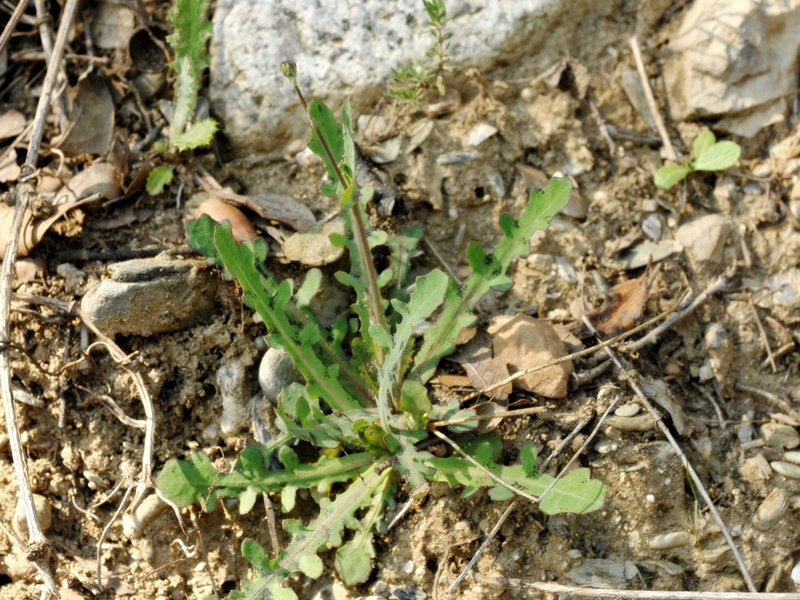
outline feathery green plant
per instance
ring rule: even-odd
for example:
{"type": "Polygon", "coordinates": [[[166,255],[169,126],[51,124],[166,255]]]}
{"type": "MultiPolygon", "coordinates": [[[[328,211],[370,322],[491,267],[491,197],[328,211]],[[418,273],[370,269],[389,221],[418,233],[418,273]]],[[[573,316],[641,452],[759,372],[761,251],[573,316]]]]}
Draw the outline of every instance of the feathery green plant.
{"type": "MultiPolygon", "coordinates": [[[[463,487],[465,497],[485,487],[494,500],[505,500],[518,491],[539,497],[554,482],[551,476],[537,472],[534,446],[523,446],[520,465],[506,466],[499,463],[503,444],[493,435],[474,436],[472,422],[448,427],[472,461],[459,456],[435,457],[424,449],[430,428],[475,415],[473,410],[461,409],[457,400],[444,405],[431,403],[426,386],[440,359],[453,351],[457,333],[474,324],[473,307],[489,289],[506,290],[513,284],[505,273],[515,256],[527,256],[530,235],[544,227],[569,198],[570,183],[554,178],[544,190],[532,190],[527,209],[517,220],[506,214],[499,219],[503,238],[491,252],[473,241],[466,254],[474,274],[459,285],[438,269],[418,277],[408,292],[408,256],[414,254],[422,232],[418,226],[397,236],[370,229],[365,209],[373,190],[358,190],[350,103],[343,104],[341,123],[321,101],[306,102],[296,83],[296,66],[289,61],[282,66],[306,111],[312,130],[310,148],[321,157],[332,180],[323,185],[323,193],[339,197],[347,233],[331,238],[350,252],[351,271],[337,273],[337,279],[356,293],[351,315],[342,316],[329,331],[321,326],[307,304],[319,283],[318,271],[311,271],[297,291],[289,280],[279,281],[265,268],[266,246],[262,240],[236,245],[228,224],[216,224],[207,217],[187,223],[189,242],[236,279],[244,292],[244,301],[258,312],[267,329],[269,345],[285,349],[306,382],[286,387],[276,410],[282,435],[265,445],[252,444],[240,454],[232,471],[219,472],[201,451],[184,461],[170,460],[158,478],[158,488],[179,507],[197,503],[207,511],[213,510],[221,497],[238,497],[241,513],[250,511],[260,493],[279,493],[283,511],[292,511],[298,489],[311,489],[319,499],[319,515],[306,525],[290,519],[282,524],[292,541],[272,560],[253,539],[244,540],[241,550],[257,574],[229,599],[297,598],[280,583],[296,571],[315,578],[323,571],[318,552],[337,548],[335,566],[346,585],[367,581],[375,553],[372,536],[383,530],[383,514],[392,504],[397,485],[405,481],[413,490],[433,480],[463,487]],[[301,440],[320,449],[317,461],[302,463],[290,446],[301,440]],[[377,246],[387,246],[391,256],[388,268],[378,273],[371,252],[377,246]],[[427,318],[434,321],[417,349],[414,333],[427,318]],[[321,449],[341,449],[343,455],[334,457],[321,449]],[[341,491],[333,498],[328,495],[334,483],[341,491]]],[[[539,505],[546,514],[595,511],[602,504],[605,487],[580,468],[555,483],[539,505]]]]}
{"type": "MultiPolygon", "coordinates": [[[[156,147],[165,153],[175,150],[182,152],[208,145],[217,131],[218,125],[214,119],[208,118],[189,123],[197,105],[202,75],[209,64],[209,57],[206,46],[212,32],[212,24],[206,16],[209,0],[176,0],[174,6],[169,12],[169,17],[174,27],[174,32],[166,38],[175,54],[171,67],[175,75],[173,112],[168,143],[163,142],[156,147]]],[[[174,176],[174,165],[166,164],[155,167],[148,176],[146,187],[150,195],[158,195],[174,176]]]]}

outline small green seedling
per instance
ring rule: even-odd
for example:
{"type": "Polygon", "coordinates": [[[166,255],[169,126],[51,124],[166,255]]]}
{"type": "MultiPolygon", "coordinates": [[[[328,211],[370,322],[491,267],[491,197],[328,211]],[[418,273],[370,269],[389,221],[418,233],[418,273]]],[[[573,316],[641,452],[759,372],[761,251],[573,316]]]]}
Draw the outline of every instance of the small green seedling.
{"type": "Polygon", "coordinates": [[[695,171],[722,171],[734,165],[741,155],[741,147],[733,141],[725,141],[717,142],[712,131],[704,131],[697,136],[694,143],[692,160],[688,160],[681,164],[662,166],[656,173],[654,179],[655,185],[662,189],[669,189],[695,171]]]}
{"type": "Polygon", "coordinates": [[[295,593],[281,584],[296,571],[317,579],[324,568],[319,553],[336,549],[335,564],[342,582],[351,585],[365,582],[370,576],[374,534],[385,531],[384,515],[401,483],[412,493],[430,481],[462,487],[464,497],[486,488],[491,499],[499,502],[519,493],[539,498],[539,507],[545,514],[590,512],[602,506],[605,486],[590,478],[588,469],[577,469],[558,480],[537,471],[535,449],[530,443],[521,447],[518,464],[504,465],[502,441],[495,435],[475,435],[475,410],[461,408],[457,399],[446,404],[432,403],[426,386],[441,359],[454,351],[457,334],[475,323],[474,308],[488,290],[505,291],[513,285],[506,271],[515,257],[528,255],[532,233],[543,229],[568,200],[571,186],[566,179],[553,179],[544,190],[532,190],[527,208],[516,218],[504,213],[498,222],[503,236],[491,252],[472,241],[466,255],[472,274],[461,285],[437,268],[409,283],[409,258],[417,254],[422,232],[419,224],[395,236],[370,227],[366,212],[373,190],[358,188],[350,102],[343,104],[341,121],[318,99],[307,104],[296,83],[296,66],[289,61],[281,66],[304,107],[312,132],[309,148],[322,158],[331,180],[323,184],[322,193],[338,198],[345,222],[345,235],[331,235],[331,241],[350,251],[350,271],[336,273],[337,281],[352,289],[355,301],[330,329],[323,328],[308,304],[320,285],[321,272],[311,269],[297,289],[290,280],[278,281],[265,267],[267,247],[262,239],[237,245],[227,224],[218,224],[206,216],[187,223],[188,241],[241,285],[245,303],[256,310],[267,330],[267,344],[285,350],[306,382],[285,387],[276,410],[280,435],[264,445],[252,444],[239,455],[232,470],[217,470],[202,451],[183,461],[169,460],[156,481],[162,493],[179,507],[197,503],[211,512],[223,497],[237,497],[241,514],[249,512],[261,493],[279,494],[282,510],[290,513],[301,488],[319,503],[319,513],[307,523],[289,519],[282,524],[290,539],[274,558],[268,558],[259,543],[249,538],[242,543],[242,554],[254,567],[255,577],[228,598],[297,600],[295,593]],[[464,455],[435,457],[425,449],[432,430],[446,430],[455,437],[464,455]],[[389,258],[385,270],[378,270],[371,253],[380,247],[389,258]],[[292,447],[298,444],[306,447],[304,462],[292,447]],[[417,341],[417,333],[428,320],[433,321],[417,341]],[[317,449],[309,458],[309,446],[317,449]]]}
{"type": "MultiPolygon", "coordinates": [[[[156,149],[165,153],[186,151],[208,145],[217,131],[218,125],[214,119],[208,118],[189,123],[197,105],[202,75],[209,64],[209,57],[206,46],[212,31],[212,24],[206,16],[208,5],[208,0],[177,0],[168,15],[174,27],[174,33],[166,38],[176,54],[170,66],[175,75],[174,105],[169,138],[156,145],[156,149]]],[[[166,164],[155,167],[148,176],[146,187],[150,195],[158,195],[174,178],[174,165],[166,164]]]]}
{"type": "Polygon", "coordinates": [[[389,97],[393,99],[403,112],[413,112],[418,110],[420,103],[425,95],[432,87],[436,88],[442,97],[447,93],[444,83],[444,76],[450,69],[447,65],[450,58],[450,44],[448,40],[452,37],[452,33],[445,33],[444,29],[447,23],[447,14],[444,0],[422,0],[428,17],[429,34],[435,39],[434,44],[426,54],[427,62],[415,65],[406,65],[398,70],[392,69],[393,81],[389,88],[389,97]]]}

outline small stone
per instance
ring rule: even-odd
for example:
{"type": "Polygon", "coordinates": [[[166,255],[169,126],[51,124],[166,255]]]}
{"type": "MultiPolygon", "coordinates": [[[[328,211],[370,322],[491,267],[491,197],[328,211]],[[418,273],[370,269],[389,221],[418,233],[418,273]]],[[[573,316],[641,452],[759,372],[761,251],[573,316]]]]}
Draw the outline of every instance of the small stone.
{"type": "Polygon", "coordinates": [[[627,586],[627,574],[636,569],[627,568],[626,562],[604,559],[586,559],[580,566],[570,570],[564,575],[579,585],[609,589],[625,590],[627,586]]]}
{"type": "Polygon", "coordinates": [[[607,424],[616,429],[623,431],[634,431],[643,432],[655,429],[655,424],[652,418],[649,414],[638,415],[640,416],[628,417],[622,417],[612,416],[607,419],[607,424]]]}
{"type": "Polygon", "coordinates": [[[789,497],[786,491],[780,488],[776,487],[770,493],[761,504],[757,510],[753,518],[753,525],[758,529],[765,531],[769,529],[777,523],[787,510],[789,505],[789,497]]]}
{"type": "Polygon", "coordinates": [[[800,464],[800,451],[788,451],[783,453],[782,459],[791,463],[800,464]]]}
{"type": "Polygon", "coordinates": [[[675,548],[689,545],[693,542],[693,537],[688,531],[677,531],[658,535],[650,541],[649,545],[651,549],[661,550],[675,548]]]}
{"type": "Polygon", "coordinates": [[[333,263],[341,258],[344,254],[346,248],[333,245],[330,240],[330,236],[333,232],[344,236],[345,230],[344,220],[340,219],[335,219],[327,223],[318,224],[307,231],[294,233],[285,240],[283,246],[283,252],[287,260],[300,263],[306,266],[317,267],[333,263]]]}
{"type": "Polygon", "coordinates": [[[413,573],[415,565],[414,565],[413,561],[408,560],[402,567],[402,572],[406,574],[410,574],[413,573]]]}
{"type": "Polygon", "coordinates": [[[795,428],[784,424],[769,422],[761,426],[760,431],[767,445],[774,448],[781,448],[792,449],[800,446],[800,435],[795,428]]]}
{"type": "Polygon", "coordinates": [[[249,427],[251,421],[250,412],[250,400],[252,396],[252,391],[247,374],[250,364],[242,358],[223,363],[218,369],[215,375],[215,381],[222,403],[222,413],[220,419],[220,429],[223,435],[232,436],[249,427]]]}
{"type": "Polygon", "coordinates": [[[781,461],[774,461],[769,463],[771,468],[777,473],[791,479],[800,479],[800,465],[781,461]]]}
{"type": "Polygon", "coordinates": [[[498,132],[497,128],[486,123],[479,123],[473,127],[473,128],[468,135],[468,144],[474,147],[478,146],[498,132]]]}
{"type": "Polygon", "coordinates": [[[480,158],[480,155],[474,152],[468,151],[455,151],[440,155],[436,160],[436,163],[443,166],[447,165],[458,164],[466,162],[474,161],[480,158]]]}
{"type": "MultiPolygon", "coordinates": [[[[50,502],[46,497],[38,494],[33,494],[34,508],[39,521],[39,525],[43,531],[49,530],[52,523],[52,516],[50,502]]],[[[28,540],[28,531],[27,518],[25,508],[25,504],[21,498],[19,498],[13,516],[12,527],[21,539],[28,540]]]]}
{"type": "Polygon", "coordinates": [[[303,377],[293,364],[290,355],[284,350],[270,347],[263,356],[259,367],[258,380],[261,388],[266,396],[275,401],[281,392],[293,382],[302,383],[303,377]]]}
{"type": "Polygon", "coordinates": [[[618,443],[610,440],[604,440],[599,442],[594,446],[594,450],[600,454],[604,455],[616,451],[619,447],[618,443]]]}
{"type": "Polygon", "coordinates": [[[707,263],[719,264],[722,260],[726,239],[733,229],[732,218],[711,214],[681,225],[676,232],[676,239],[686,250],[693,260],[699,263],[707,263]]]}
{"type": "Polygon", "coordinates": [[[662,224],[660,218],[655,214],[650,214],[642,221],[642,230],[651,240],[657,241],[661,239],[662,231],[662,224]]]}
{"type": "Polygon", "coordinates": [[[615,415],[621,417],[632,417],[639,413],[641,409],[640,405],[634,402],[629,402],[615,410],[615,415]]]}
{"type": "Polygon", "coordinates": [[[108,266],[110,276],[88,291],[81,302],[81,311],[105,334],[111,336],[118,334],[147,336],[179,330],[194,325],[213,308],[217,278],[204,262],[192,260],[136,259],[108,266]]]}
{"type": "Polygon", "coordinates": [[[169,506],[154,494],[145,498],[131,515],[126,515],[123,519],[123,534],[129,539],[135,539],[142,536],[144,528],[157,516],[169,506]]]}

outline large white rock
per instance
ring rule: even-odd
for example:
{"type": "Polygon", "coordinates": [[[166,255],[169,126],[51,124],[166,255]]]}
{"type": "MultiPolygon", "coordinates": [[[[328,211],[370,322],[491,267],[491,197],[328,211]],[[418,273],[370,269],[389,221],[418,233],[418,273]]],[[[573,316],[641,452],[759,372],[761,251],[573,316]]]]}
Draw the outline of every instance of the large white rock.
{"type": "Polygon", "coordinates": [[[783,119],[797,84],[797,55],[800,48],[800,0],[697,0],[686,13],[680,28],[667,47],[672,57],[665,63],[664,72],[672,117],[678,121],[696,118],[727,117],[718,127],[743,136],[753,136],[760,128],[783,119]]]}
{"type": "MultiPolygon", "coordinates": [[[[211,46],[210,96],[215,113],[221,118],[224,132],[240,152],[270,151],[290,139],[307,137],[307,125],[293,90],[280,71],[280,63],[290,58],[298,64],[298,81],[307,98],[320,97],[336,111],[343,99],[350,97],[357,110],[376,104],[384,93],[394,70],[423,60],[434,41],[428,33],[427,16],[420,0],[342,2],[338,0],[299,0],[293,3],[276,0],[219,0],[211,46]]],[[[487,68],[499,59],[510,61],[523,55],[538,56],[545,47],[554,59],[577,41],[570,35],[588,18],[614,10],[615,2],[543,0],[473,0],[469,2],[447,2],[453,66],[487,68]]]]}

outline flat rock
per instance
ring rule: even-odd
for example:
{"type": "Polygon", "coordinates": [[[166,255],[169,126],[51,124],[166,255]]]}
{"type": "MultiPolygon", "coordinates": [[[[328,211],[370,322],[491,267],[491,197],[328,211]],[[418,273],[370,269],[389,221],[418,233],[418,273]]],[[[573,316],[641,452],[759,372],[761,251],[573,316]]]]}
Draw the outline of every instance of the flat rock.
{"type": "Polygon", "coordinates": [[[174,331],[193,325],[212,308],[218,279],[202,260],[135,259],[108,266],[110,278],[103,280],[88,291],[81,302],[81,311],[105,334],[111,336],[116,334],[149,336],[154,334],[174,331]]]}
{"type": "Polygon", "coordinates": [[[738,135],[749,137],[768,124],[783,120],[796,85],[796,58],[800,44],[800,0],[782,2],[750,0],[698,0],[686,11],[679,31],[671,39],[667,49],[672,56],[665,64],[664,75],[672,118],[677,121],[724,116],[728,117],[716,126],[738,135]]]}
{"type": "MultiPolygon", "coordinates": [[[[428,33],[427,16],[420,0],[398,0],[388,5],[380,0],[344,3],[334,0],[296,3],[256,0],[222,0],[217,3],[211,44],[210,97],[214,111],[220,118],[227,137],[238,150],[249,153],[269,151],[293,139],[308,137],[308,126],[291,85],[280,73],[280,63],[291,58],[298,66],[298,82],[306,98],[321,98],[338,113],[342,100],[352,98],[356,116],[383,98],[393,70],[424,61],[435,40],[428,33]]],[[[580,29],[583,20],[608,11],[604,3],[545,0],[522,2],[511,0],[475,0],[468,3],[449,3],[447,32],[454,34],[450,41],[451,67],[487,69],[499,59],[510,62],[523,55],[552,56],[554,61],[570,45],[572,32],[580,29]]]]}
{"type": "Polygon", "coordinates": [[[676,233],[677,240],[686,250],[692,259],[698,263],[707,263],[718,264],[722,261],[724,247],[728,236],[733,229],[733,223],[730,217],[713,214],[704,216],[682,225],[678,229],[676,233]]]}

